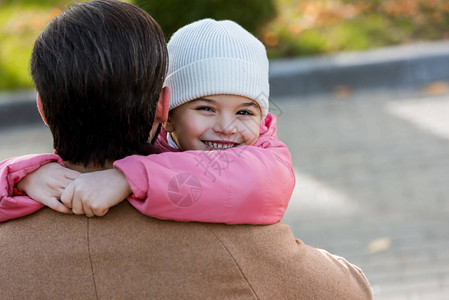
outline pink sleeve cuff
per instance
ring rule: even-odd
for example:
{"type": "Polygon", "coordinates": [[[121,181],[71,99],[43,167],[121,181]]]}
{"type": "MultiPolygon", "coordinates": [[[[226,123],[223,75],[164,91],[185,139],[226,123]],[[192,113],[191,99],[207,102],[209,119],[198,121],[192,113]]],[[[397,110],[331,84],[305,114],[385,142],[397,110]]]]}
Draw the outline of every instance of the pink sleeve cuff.
{"type": "Polygon", "coordinates": [[[148,178],[147,170],[141,160],[139,160],[137,155],[133,155],[114,162],[114,168],[118,169],[124,173],[127,179],[131,189],[136,199],[147,199],[147,193],[149,190],[149,185],[147,180],[141,180],[144,178],[148,178]]]}
{"type": "Polygon", "coordinates": [[[64,166],[62,159],[58,155],[52,154],[40,154],[36,155],[28,155],[15,158],[11,158],[0,162],[0,222],[24,216],[33,213],[44,206],[26,196],[13,196],[14,185],[27,175],[46,163],[52,162],[56,162],[64,166]]]}

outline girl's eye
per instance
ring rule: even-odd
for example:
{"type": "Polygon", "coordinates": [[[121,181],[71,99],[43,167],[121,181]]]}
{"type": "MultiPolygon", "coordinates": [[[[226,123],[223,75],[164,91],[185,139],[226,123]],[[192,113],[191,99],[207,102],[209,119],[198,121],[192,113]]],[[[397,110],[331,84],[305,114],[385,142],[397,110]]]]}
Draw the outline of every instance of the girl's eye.
{"type": "Polygon", "coordinates": [[[246,115],[250,116],[254,115],[251,111],[247,110],[241,110],[236,113],[239,115],[246,115]]]}
{"type": "Polygon", "coordinates": [[[207,111],[213,112],[214,110],[210,107],[204,106],[200,106],[202,107],[197,107],[196,110],[207,111]]]}

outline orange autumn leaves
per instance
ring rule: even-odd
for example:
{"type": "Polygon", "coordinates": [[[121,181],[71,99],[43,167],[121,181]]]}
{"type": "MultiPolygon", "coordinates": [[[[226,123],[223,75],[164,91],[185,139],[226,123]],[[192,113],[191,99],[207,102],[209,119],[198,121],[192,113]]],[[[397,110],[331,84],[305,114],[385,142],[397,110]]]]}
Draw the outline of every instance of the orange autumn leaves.
{"type": "Polygon", "coordinates": [[[18,11],[14,16],[10,18],[3,30],[5,34],[18,35],[29,33],[35,33],[36,36],[46,26],[49,21],[61,13],[61,9],[54,8],[49,10],[40,10],[18,11]]]}
{"type": "Polygon", "coordinates": [[[279,56],[300,54],[302,47],[300,43],[311,43],[316,45],[316,54],[344,50],[349,47],[334,47],[342,43],[351,44],[351,35],[355,35],[353,40],[364,39],[363,48],[367,48],[409,42],[415,40],[429,40],[449,37],[449,1],[445,0],[385,0],[381,1],[343,0],[277,0],[278,16],[260,30],[261,36],[269,51],[278,51],[279,56]],[[340,34],[348,36],[342,41],[333,42],[334,38],[338,39],[340,34]],[[376,39],[371,46],[370,39],[376,39]]]}

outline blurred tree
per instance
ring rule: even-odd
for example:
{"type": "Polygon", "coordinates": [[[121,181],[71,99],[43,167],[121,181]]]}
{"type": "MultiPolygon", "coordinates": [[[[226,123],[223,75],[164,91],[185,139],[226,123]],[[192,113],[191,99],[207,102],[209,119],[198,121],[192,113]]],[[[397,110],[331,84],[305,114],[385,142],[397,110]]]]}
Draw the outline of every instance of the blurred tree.
{"type": "Polygon", "coordinates": [[[7,5],[36,6],[42,7],[51,6],[55,6],[64,7],[71,3],[67,0],[38,0],[40,1],[34,0],[0,0],[0,4],[3,3],[7,5]]]}
{"type": "Polygon", "coordinates": [[[276,16],[276,10],[272,0],[192,0],[188,1],[182,0],[135,0],[134,4],[148,11],[160,25],[167,39],[178,29],[183,26],[194,21],[205,18],[211,18],[219,20],[228,19],[235,21],[252,33],[256,35],[260,34],[259,28],[276,16]]]}

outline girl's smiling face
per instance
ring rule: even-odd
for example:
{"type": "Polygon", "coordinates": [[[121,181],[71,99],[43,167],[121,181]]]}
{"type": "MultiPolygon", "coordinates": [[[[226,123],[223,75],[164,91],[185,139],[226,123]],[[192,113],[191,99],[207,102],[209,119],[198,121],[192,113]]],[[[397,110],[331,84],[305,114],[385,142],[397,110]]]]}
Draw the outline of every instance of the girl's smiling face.
{"type": "Polygon", "coordinates": [[[234,95],[212,95],[193,100],[173,109],[170,113],[168,120],[164,125],[165,130],[170,133],[175,142],[181,150],[197,150],[226,149],[242,145],[252,145],[258,140],[260,129],[260,124],[262,120],[262,115],[259,105],[254,101],[246,97],[234,95]]]}

